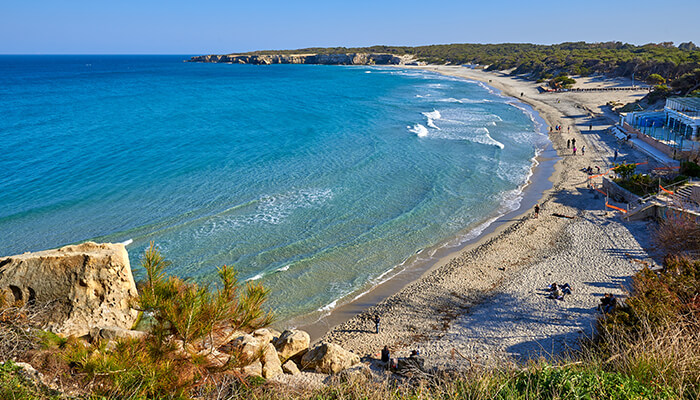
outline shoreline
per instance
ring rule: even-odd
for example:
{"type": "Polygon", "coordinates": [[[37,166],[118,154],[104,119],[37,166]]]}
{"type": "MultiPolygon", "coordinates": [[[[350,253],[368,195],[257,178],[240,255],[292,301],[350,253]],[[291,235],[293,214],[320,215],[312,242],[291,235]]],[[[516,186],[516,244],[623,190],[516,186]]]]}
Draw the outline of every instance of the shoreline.
{"type": "MultiPolygon", "coordinates": [[[[530,104],[508,95],[500,89],[481,82],[487,85],[493,94],[509,98],[514,103],[519,103],[532,109],[522,111],[532,116],[535,128],[547,137],[547,143],[532,159],[531,173],[526,183],[521,188],[519,205],[514,209],[475,225],[471,231],[478,230],[483,224],[488,224],[474,236],[454,246],[447,245],[460,236],[448,238],[434,246],[424,249],[408,258],[407,261],[425,252],[432,252],[428,260],[412,264],[356,296],[349,301],[331,309],[327,314],[319,317],[311,317],[315,320],[309,322],[309,316],[297,317],[284,322],[309,333],[312,342],[317,341],[330,332],[337,326],[364,312],[368,307],[376,305],[404,289],[409,285],[420,280],[437,268],[443,266],[463,252],[478,247],[510,226],[513,222],[526,218],[534,205],[539,203],[546,192],[552,188],[552,177],[556,171],[556,164],[560,159],[547,132],[547,127],[552,125],[530,104]],[[298,326],[294,326],[296,322],[300,322],[298,326]]],[[[394,66],[401,69],[405,66],[394,66]]],[[[394,269],[401,267],[397,265],[394,269]]]]}
{"type": "MultiPolygon", "coordinates": [[[[451,254],[401,290],[376,304],[365,304],[365,310],[331,329],[319,339],[336,343],[361,355],[374,355],[386,344],[396,356],[406,355],[411,349],[420,348],[428,365],[488,363],[500,360],[520,360],[538,356],[553,357],[574,347],[580,338],[592,335],[597,301],[603,290],[623,295],[622,287],[639,267],[639,260],[649,259],[647,227],[645,223],[622,224],[604,209],[604,205],[595,193],[586,189],[587,177],[580,171],[588,165],[606,166],[611,163],[612,149],[621,146],[604,131],[610,124],[604,106],[610,97],[632,99],[636,94],[609,92],[574,94],[538,94],[534,82],[502,74],[449,66],[426,66],[417,68],[481,82],[500,90],[502,94],[528,104],[551,126],[558,124],[574,128],[548,134],[554,150],[558,156],[550,180],[553,187],[544,191],[539,202],[542,210],[540,218],[523,218],[503,224],[455,254],[451,254]],[[561,303],[546,298],[544,288],[551,282],[570,282],[574,288],[573,302],[561,303]],[[566,145],[567,138],[576,138],[579,145],[590,146],[585,155],[571,156],[566,145]],[[382,319],[382,330],[374,335],[372,319],[376,314],[382,319]],[[572,216],[573,218],[558,218],[552,214],[572,216]],[[455,360],[456,353],[463,357],[455,360]]],[[[633,149],[623,148],[620,153],[631,159],[638,156],[633,149]]],[[[521,202],[521,215],[527,210],[521,202]]],[[[614,85],[613,79],[604,84],[614,85]]]]}

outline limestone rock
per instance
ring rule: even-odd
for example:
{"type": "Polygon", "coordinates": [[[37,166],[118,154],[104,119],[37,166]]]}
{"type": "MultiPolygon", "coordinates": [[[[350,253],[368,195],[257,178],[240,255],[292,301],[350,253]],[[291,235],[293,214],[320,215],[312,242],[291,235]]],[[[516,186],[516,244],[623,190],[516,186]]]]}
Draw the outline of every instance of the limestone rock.
{"type": "MultiPolygon", "coordinates": [[[[275,337],[275,336],[271,330],[266,328],[260,328],[262,329],[258,329],[252,333],[252,336],[258,339],[259,339],[262,344],[266,344],[272,342],[275,337]]],[[[279,336],[279,332],[277,336],[278,338],[279,336]]]]}
{"type": "Polygon", "coordinates": [[[245,366],[240,369],[241,373],[247,376],[255,376],[262,377],[263,370],[263,366],[261,362],[260,361],[256,361],[246,366],[245,366]]]}
{"type": "Polygon", "coordinates": [[[231,341],[225,346],[220,347],[220,350],[231,353],[235,352],[239,353],[242,361],[249,362],[258,359],[261,353],[261,350],[263,346],[260,340],[248,334],[242,334],[231,341]]]}
{"type": "Polygon", "coordinates": [[[369,367],[361,363],[357,364],[341,371],[338,376],[343,380],[347,382],[363,383],[371,379],[372,379],[372,373],[369,367]]]}
{"type": "Polygon", "coordinates": [[[281,363],[274,345],[269,343],[264,347],[263,358],[263,365],[262,372],[264,377],[268,379],[283,373],[281,363]]]}
{"type": "Polygon", "coordinates": [[[308,333],[300,330],[285,330],[274,343],[276,349],[279,354],[280,359],[285,360],[285,361],[296,356],[301,356],[309,349],[310,339],[308,333]]]}
{"type": "Polygon", "coordinates": [[[54,307],[45,328],[68,335],[82,336],[88,334],[93,327],[114,326],[127,329],[131,328],[137,317],[137,311],[130,307],[130,300],[138,295],[131,271],[127,252],[123,244],[95,243],[87,242],[77,245],[67,246],[57,249],[0,258],[0,294],[10,303],[20,300],[27,303],[51,303],[54,307]]]}
{"type": "Polygon", "coordinates": [[[322,342],[311,349],[303,356],[301,365],[303,369],[314,369],[317,373],[335,374],[360,362],[359,356],[344,349],[340,346],[332,343],[322,342]]]}
{"type": "Polygon", "coordinates": [[[297,375],[301,373],[298,367],[294,361],[290,360],[289,360],[282,365],[282,369],[285,373],[293,375],[297,375]]]}
{"type": "Polygon", "coordinates": [[[206,367],[221,368],[230,360],[231,356],[227,354],[220,352],[215,349],[211,349],[207,350],[203,350],[198,354],[202,356],[206,359],[206,367]]]}
{"type": "Polygon", "coordinates": [[[214,328],[212,335],[207,335],[201,340],[197,341],[194,345],[198,350],[213,349],[217,349],[229,343],[233,340],[246,334],[229,326],[214,328]]]}

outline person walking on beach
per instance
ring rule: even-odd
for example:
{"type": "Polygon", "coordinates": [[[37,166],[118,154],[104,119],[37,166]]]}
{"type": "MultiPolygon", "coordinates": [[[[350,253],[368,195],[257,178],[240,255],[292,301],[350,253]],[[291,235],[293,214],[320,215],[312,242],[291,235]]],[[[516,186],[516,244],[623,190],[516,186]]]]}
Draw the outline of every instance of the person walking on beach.
{"type": "Polygon", "coordinates": [[[375,333],[378,334],[379,334],[380,324],[380,319],[379,315],[375,315],[373,319],[373,320],[375,324],[375,333]]]}
{"type": "Polygon", "coordinates": [[[577,139],[573,138],[571,140],[572,147],[573,146],[575,147],[576,140],[577,139]]]}
{"type": "Polygon", "coordinates": [[[614,151],[614,159],[613,159],[615,162],[618,156],[618,151],[616,148],[614,151]]]}
{"type": "Polygon", "coordinates": [[[574,146],[573,147],[573,155],[576,155],[577,148],[574,146]]]}
{"type": "Polygon", "coordinates": [[[585,155],[585,145],[581,147],[581,155],[585,155]]]}
{"type": "Polygon", "coordinates": [[[570,133],[570,126],[567,126],[567,133],[570,133]]]}
{"type": "Polygon", "coordinates": [[[593,130],[592,129],[592,123],[589,123],[589,131],[593,130]]]}
{"type": "Polygon", "coordinates": [[[570,139],[568,140],[567,141],[567,149],[571,148],[570,147],[571,141],[570,139]]]}
{"type": "Polygon", "coordinates": [[[537,203],[534,207],[534,217],[537,218],[539,217],[540,208],[538,204],[537,203]]]}

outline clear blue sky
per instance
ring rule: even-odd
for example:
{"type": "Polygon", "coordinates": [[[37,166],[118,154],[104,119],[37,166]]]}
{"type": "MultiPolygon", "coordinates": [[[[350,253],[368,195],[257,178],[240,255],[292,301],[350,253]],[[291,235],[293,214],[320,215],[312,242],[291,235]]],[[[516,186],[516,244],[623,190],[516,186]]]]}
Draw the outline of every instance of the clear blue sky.
{"type": "Polygon", "coordinates": [[[0,4],[0,53],[9,54],[195,54],[224,53],[262,49],[286,49],[319,46],[418,45],[426,44],[527,42],[546,44],[574,41],[594,42],[615,40],[637,44],[667,41],[700,43],[700,0],[637,0],[595,0],[571,2],[548,0],[521,1],[499,0],[459,1],[371,0],[260,0],[243,2],[239,0],[139,0],[3,0],[0,4]]]}

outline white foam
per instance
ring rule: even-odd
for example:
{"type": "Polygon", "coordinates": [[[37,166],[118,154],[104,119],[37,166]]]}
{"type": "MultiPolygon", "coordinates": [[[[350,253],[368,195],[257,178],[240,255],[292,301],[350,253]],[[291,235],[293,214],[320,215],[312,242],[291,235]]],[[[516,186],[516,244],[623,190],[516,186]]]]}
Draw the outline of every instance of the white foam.
{"type": "Polygon", "coordinates": [[[425,112],[421,113],[427,118],[427,125],[432,128],[439,130],[441,129],[439,127],[435,125],[434,120],[440,119],[441,115],[439,111],[435,109],[431,112],[425,112]]]}
{"type": "Polygon", "coordinates": [[[125,246],[127,246],[133,243],[133,239],[129,239],[121,243],[122,244],[125,246]]]}
{"type": "Polygon", "coordinates": [[[322,312],[327,312],[331,310],[336,307],[338,300],[338,298],[327,305],[319,308],[317,311],[322,312]]]}
{"type": "Polygon", "coordinates": [[[477,128],[476,132],[482,134],[479,136],[467,138],[467,140],[477,143],[488,145],[492,145],[498,147],[501,149],[505,148],[504,144],[492,138],[488,129],[484,127],[480,127],[482,128],[477,128]]]}
{"type": "Polygon", "coordinates": [[[428,135],[428,129],[424,126],[421,124],[416,124],[412,127],[407,127],[409,131],[414,133],[419,137],[427,137],[428,135]]]}
{"type": "Polygon", "coordinates": [[[370,71],[365,71],[366,74],[370,74],[372,72],[370,71]]]}
{"type": "Polygon", "coordinates": [[[261,279],[263,276],[263,274],[261,273],[250,278],[246,279],[246,283],[248,281],[255,281],[261,279]]]}
{"type": "Polygon", "coordinates": [[[290,268],[291,264],[289,264],[285,266],[277,269],[276,272],[282,272],[286,271],[290,268]]]}

